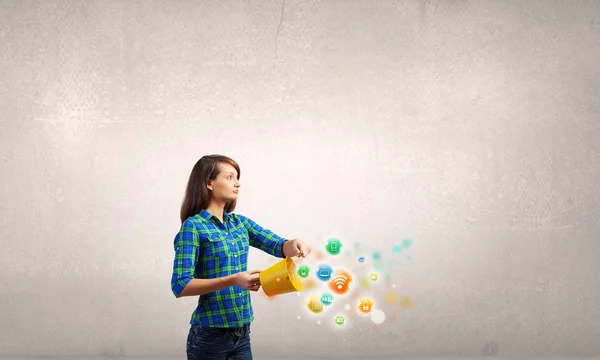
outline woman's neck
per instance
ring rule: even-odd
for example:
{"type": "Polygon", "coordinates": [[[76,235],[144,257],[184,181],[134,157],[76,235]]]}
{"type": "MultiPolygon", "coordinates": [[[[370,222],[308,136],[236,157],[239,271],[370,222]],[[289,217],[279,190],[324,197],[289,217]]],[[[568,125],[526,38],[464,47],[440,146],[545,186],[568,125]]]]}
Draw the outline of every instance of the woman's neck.
{"type": "Polygon", "coordinates": [[[208,206],[206,210],[206,211],[210,213],[221,221],[221,223],[224,223],[223,215],[224,211],[225,204],[224,203],[220,204],[219,203],[211,202],[208,206]]]}

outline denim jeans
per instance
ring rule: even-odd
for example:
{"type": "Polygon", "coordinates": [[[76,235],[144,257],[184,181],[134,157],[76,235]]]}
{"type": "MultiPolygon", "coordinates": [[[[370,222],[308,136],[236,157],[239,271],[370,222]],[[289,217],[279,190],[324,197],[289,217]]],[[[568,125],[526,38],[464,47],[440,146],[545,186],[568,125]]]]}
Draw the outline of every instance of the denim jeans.
{"type": "Polygon", "coordinates": [[[250,324],[247,324],[240,328],[216,328],[208,327],[197,324],[192,324],[187,339],[186,351],[188,360],[252,360],[250,340],[250,324]]]}

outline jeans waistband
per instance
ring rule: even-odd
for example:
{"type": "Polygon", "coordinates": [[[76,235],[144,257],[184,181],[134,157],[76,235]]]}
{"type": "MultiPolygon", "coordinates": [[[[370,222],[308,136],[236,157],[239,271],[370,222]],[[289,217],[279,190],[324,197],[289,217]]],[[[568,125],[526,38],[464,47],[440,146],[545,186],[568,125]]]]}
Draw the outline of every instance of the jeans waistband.
{"type": "Polygon", "coordinates": [[[197,326],[208,328],[212,331],[216,331],[226,333],[231,333],[237,336],[243,336],[249,333],[250,325],[251,324],[246,324],[241,327],[222,328],[214,327],[209,327],[198,324],[194,325],[197,326]]]}

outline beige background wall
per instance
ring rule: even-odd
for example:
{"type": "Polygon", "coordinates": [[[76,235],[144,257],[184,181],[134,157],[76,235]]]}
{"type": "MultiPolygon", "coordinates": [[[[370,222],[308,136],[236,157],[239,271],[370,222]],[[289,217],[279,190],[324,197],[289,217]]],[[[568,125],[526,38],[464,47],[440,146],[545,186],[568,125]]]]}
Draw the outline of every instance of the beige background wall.
{"type": "MultiPolygon", "coordinates": [[[[345,330],[333,328],[326,316],[309,315],[304,306],[306,292],[268,300],[261,292],[253,296],[256,317],[252,332],[255,357],[334,357],[503,355],[508,356],[586,356],[600,354],[599,214],[600,154],[600,1],[245,1],[2,1],[0,10],[0,356],[170,356],[182,358],[194,299],[174,299],[169,286],[180,203],[191,166],[205,153],[222,153],[237,159],[243,170],[238,211],[285,237],[301,237],[318,248],[330,236],[340,237],[355,257],[355,244],[391,259],[391,247],[405,237],[413,239],[412,260],[402,260],[368,294],[381,303],[387,320],[375,330],[369,319],[355,318],[345,330]],[[388,290],[414,301],[411,309],[383,303],[388,290]]],[[[274,262],[265,254],[253,250],[249,267],[264,268],[274,262]]]]}

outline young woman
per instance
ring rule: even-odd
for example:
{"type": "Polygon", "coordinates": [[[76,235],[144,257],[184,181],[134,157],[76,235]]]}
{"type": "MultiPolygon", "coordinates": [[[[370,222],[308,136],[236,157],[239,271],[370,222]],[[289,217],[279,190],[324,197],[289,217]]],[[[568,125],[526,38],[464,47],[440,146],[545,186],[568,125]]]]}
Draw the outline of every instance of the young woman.
{"type": "Polygon", "coordinates": [[[171,287],[175,297],[199,296],[198,304],[191,317],[186,349],[188,359],[219,360],[229,359],[233,360],[252,359],[250,340],[250,324],[254,318],[249,291],[258,291],[260,287],[259,270],[247,270],[247,259],[250,245],[279,258],[296,256],[305,257],[312,249],[301,239],[287,240],[260,226],[249,218],[233,213],[236,206],[240,184],[240,168],[234,160],[222,155],[208,155],[200,158],[191,171],[180,214],[182,224],[174,240],[175,253],[171,287]]]}

